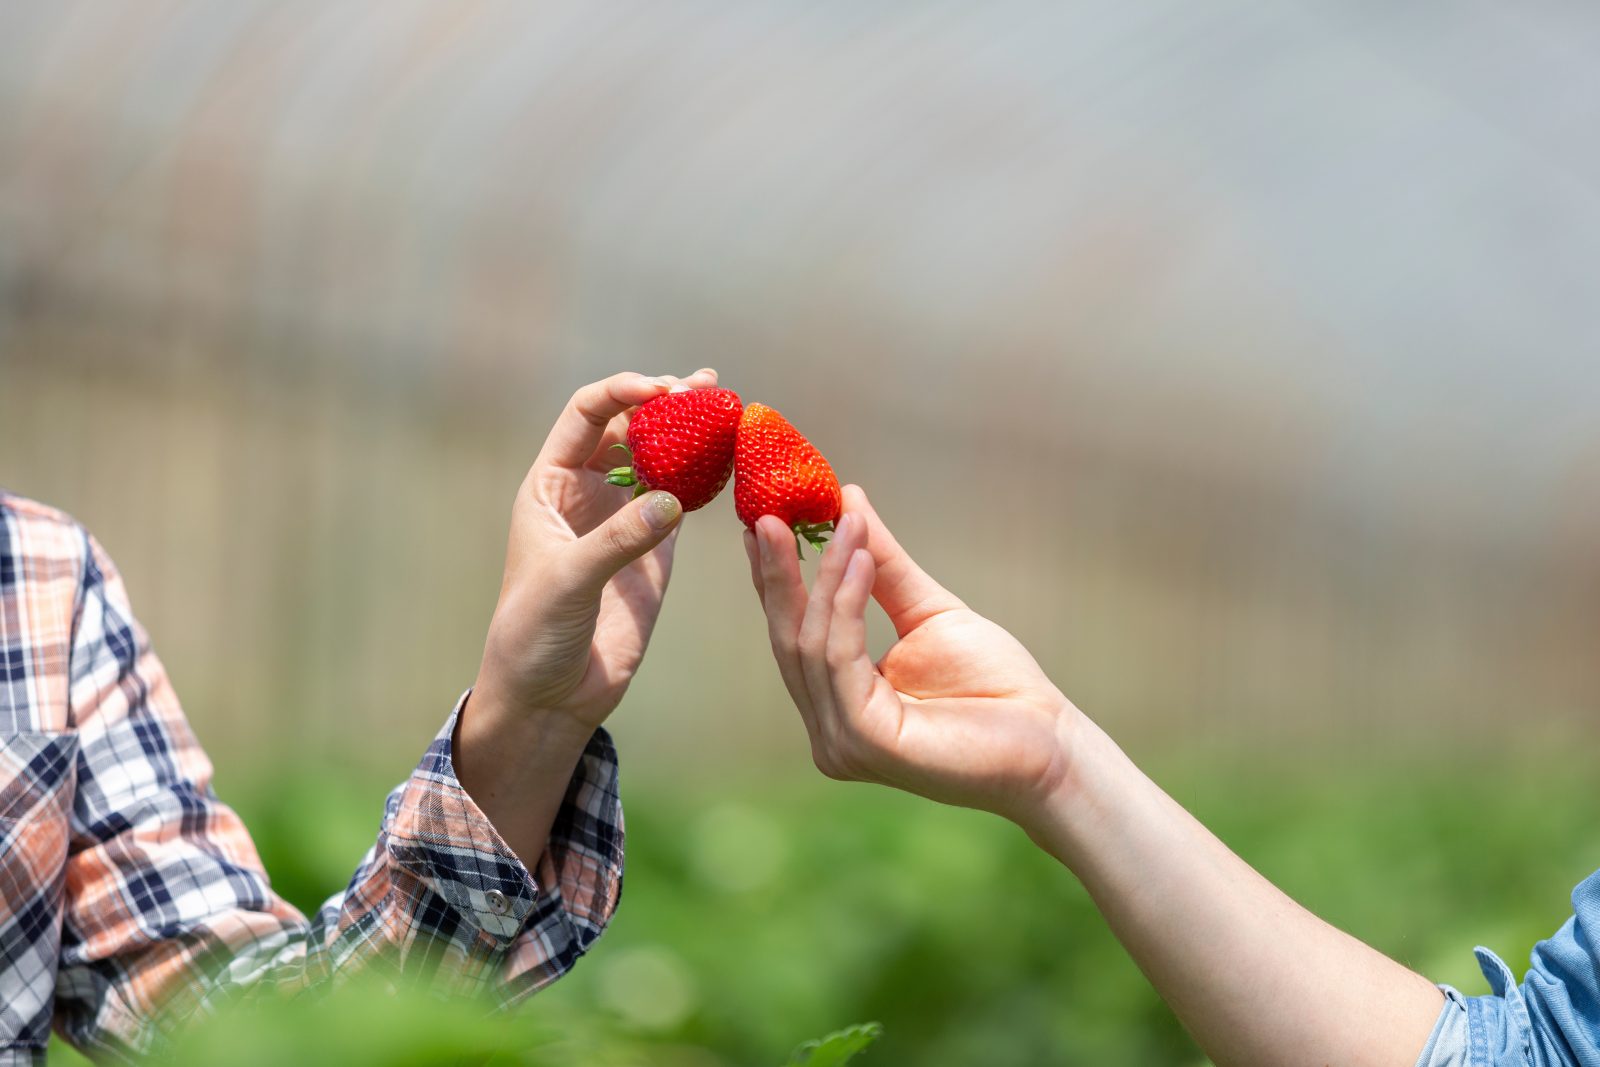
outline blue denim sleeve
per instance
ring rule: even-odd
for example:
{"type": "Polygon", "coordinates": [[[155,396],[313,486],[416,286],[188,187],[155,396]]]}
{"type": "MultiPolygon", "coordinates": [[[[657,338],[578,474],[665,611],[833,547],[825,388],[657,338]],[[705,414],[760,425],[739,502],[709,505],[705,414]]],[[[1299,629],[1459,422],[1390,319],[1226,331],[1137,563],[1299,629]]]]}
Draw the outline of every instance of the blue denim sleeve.
{"type": "Polygon", "coordinates": [[[1477,960],[1492,990],[1491,995],[1468,998],[1443,985],[1447,1000],[1417,1067],[1600,1067],[1600,945],[1600,870],[1579,884],[1572,893],[1573,915],[1554,936],[1538,943],[1532,953],[1531,968],[1520,987],[1507,965],[1485,947],[1476,949],[1477,960]]]}

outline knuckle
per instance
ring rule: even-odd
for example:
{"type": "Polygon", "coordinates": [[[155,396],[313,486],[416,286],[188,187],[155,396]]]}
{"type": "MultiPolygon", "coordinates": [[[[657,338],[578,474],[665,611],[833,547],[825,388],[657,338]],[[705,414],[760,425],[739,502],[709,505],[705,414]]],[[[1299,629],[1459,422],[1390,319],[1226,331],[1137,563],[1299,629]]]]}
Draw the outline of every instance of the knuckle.
{"type": "Polygon", "coordinates": [[[825,725],[822,739],[831,768],[844,778],[853,780],[858,777],[859,763],[847,723],[834,721],[825,725]]]}
{"type": "Polygon", "coordinates": [[[833,761],[834,765],[847,780],[857,781],[862,779],[864,766],[854,745],[849,740],[843,740],[834,746],[833,761]]]}
{"type": "Polygon", "coordinates": [[[622,556],[631,554],[633,547],[633,540],[628,531],[624,522],[613,522],[607,524],[602,531],[603,543],[608,552],[616,556],[622,556]]]}
{"type": "Polygon", "coordinates": [[[803,657],[814,660],[821,659],[825,652],[825,635],[818,632],[816,628],[809,626],[803,626],[798,639],[798,648],[803,657]]]}
{"type": "Polygon", "coordinates": [[[860,719],[846,716],[842,722],[836,747],[842,763],[849,767],[855,777],[860,778],[868,774],[875,768],[883,765],[889,751],[873,731],[864,728],[864,724],[860,719]]]}
{"type": "Polygon", "coordinates": [[[567,404],[566,415],[569,419],[580,419],[594,426],[603,427],[609,420],[597,409],[596,386],[586,386],[575,392],[567,404]]]}
{"type": "Polygon", "coordinates": [[[814,744],[812,751],[813,762],[819,772],[829,779],[836,781],[846,781],[847,777],[836,761],[828,746],[824,744],[814,744]]]}

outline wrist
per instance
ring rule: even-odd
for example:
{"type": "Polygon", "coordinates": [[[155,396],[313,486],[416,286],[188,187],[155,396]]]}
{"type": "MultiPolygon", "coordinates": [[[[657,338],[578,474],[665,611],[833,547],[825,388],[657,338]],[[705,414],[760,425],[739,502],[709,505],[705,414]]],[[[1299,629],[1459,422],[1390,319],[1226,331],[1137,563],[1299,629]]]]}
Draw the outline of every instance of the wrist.
{"type": "Polygon", "coordinates": [[[456,732],[461,744],[472,750],[481,764],[487,755],[497,763],[502,759],[525,765],[534,761],[545,769],[551,764],[575,764],[597,727],[597,723],[571,711],[540,707],[518,699],[492,675],[480,672],[463,706],[456,732]]]}
{"type": "Polygon", "coordinates": [[[1128,794],[1127,774],[1140,774],[1113,739],[1088,717],[1078,713],[1062,717],[1058,726],[1059,772],[1051,787],[1018,823],[1035,843],[1069,867],[1098,840],[1115,831],[1110,824],[1121,806],[1118,798],[1128,794]]]}
{"type": "Polygon", "coordinates": [[[537,714],[503,704],[491,686],[480,689],[475,685],[458,712],[452,742],[452,757],[457,780],[529,871],[539,866],[561,806],[594,728],[558,714],[537,714]]]}

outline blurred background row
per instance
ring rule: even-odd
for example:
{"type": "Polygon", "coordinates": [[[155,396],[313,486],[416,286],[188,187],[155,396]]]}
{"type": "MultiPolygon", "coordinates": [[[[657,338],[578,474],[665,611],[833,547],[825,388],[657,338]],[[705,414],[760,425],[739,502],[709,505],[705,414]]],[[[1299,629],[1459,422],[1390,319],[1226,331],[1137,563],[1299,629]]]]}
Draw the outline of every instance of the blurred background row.
{"type": "MultiPolygon", "coordinates": [[[[217,768],[222,795],[265,820],[272,790],[335,766],[364,789],[403,775],[473,672],[496,589],[511,494],[567,395],[617,368],[676,373],[716,365],[726,385],[784,411],[873,499],[927,569],[1024,639],[1071,697],[1152,765],[1324,774],[1379,793],[1442,761],[1431,802],[1474,808],[1507,791],[1538,795],[1541,765],[1594,743],[1600,686],[1600,115],[1600,11],[1578,4],[1179,3],[1042,5],[262,3],[160,1],[0,6],[0,485],[66,507],[95,530],[116,558],[217,768]]],[[[769,661],[730,503],[692,517],[651,659],[614,722],[633,810],[676,810],[694,827],[718,801],[683,782],[762,783],[715,826],[744,843],[815,788],[803,736],[769,661]]],[[[303,899],[338,885],[376,823],[376,801],[357,811],[325,845],[262,846],[303,899]]],[[[919,814],[869,790],[843,790],[850,810],[910,826],[975,826],[964,813],[919,814]]],[[[657,912],[678,859],[633,865],[625,911],[657,912]]],[[[755,1031],[697,1037],[704,1063],[749,1063],[755,1031]]],[[[1130,1034],[1171,1025],[1129,967],[1130,1034]]],[[[703,848],[677,819],[635,856],[703,848]]],[[[1519,932],[1557,925],[1567,884],[1554,885],[1519,932]]],[[[773,991],[771,1031],[820,1023],[773,991]]],[[[907,1019],[949,1000],[930,974],[907,1019]]],[[[997,1003],[1049,979],[1034,960],[997,1003]]],[[[684,1040],[700,1018],[688,1007],[660,1027],[684,1040]]],[[[1035,1046],[994,1064],[1045,1062],[1035,1046]]],[[[792,841],[786,870],[814,872],[792,841]]]]}

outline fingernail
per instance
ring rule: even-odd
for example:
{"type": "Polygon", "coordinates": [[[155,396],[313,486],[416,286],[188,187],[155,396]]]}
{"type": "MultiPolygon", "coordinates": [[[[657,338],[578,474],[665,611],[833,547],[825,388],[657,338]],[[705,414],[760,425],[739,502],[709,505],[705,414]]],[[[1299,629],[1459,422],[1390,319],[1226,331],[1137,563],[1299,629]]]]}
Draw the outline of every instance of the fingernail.
{"type": "Polygon", "coordinates": [[[838,518],[835,524],[835,530],[833,540],[840,541],[844,539],[849,531],[853,529],[853,525],[856,520],[852,514],[846,513],[838,518]]]}
{"type": "Polygon", "coordinates": [[[673,494],[663,491],[655,491],[649,494],[643,509],[646,522],[654,529],[659,530],[668,528],[682,516],[681,504],[673,494]]]}
{"type": "Polygon", "coordinates": [[[771,549],[767,538],[762,535],[761,531],[758,528],[754,530],[759,549],[760,558],[763,564],[771,563],[771,549]]]}
{"type": "Polygon", "coordinates": [[[691,391],[691,387],[685,384],[680,380],[672,385],[669,391],[674,393],[691,391]]]}

